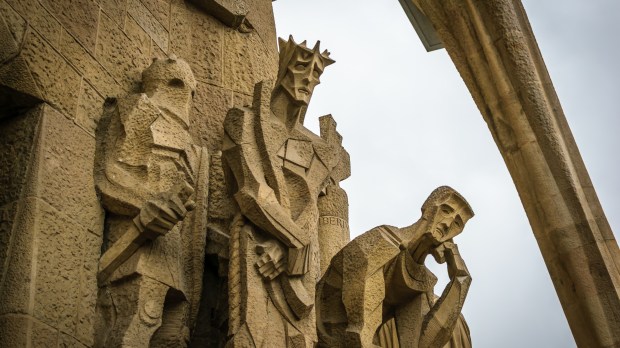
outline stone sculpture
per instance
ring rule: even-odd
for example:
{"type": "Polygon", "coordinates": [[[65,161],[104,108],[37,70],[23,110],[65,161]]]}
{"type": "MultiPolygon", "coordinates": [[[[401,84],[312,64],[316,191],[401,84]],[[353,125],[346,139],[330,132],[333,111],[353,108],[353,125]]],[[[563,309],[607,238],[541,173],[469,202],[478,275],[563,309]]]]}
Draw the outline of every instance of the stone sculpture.
{"type": "Polygon", "coordinates": [[[98,130],[95,169],[96,186],[106,212],[105,251],[100,262],[97,338],[96,345],[102,347],[183,347],[187,345],[191,325],[196,312],[201,289],[206,227],[205,217],[208,180],[208,155],[206,149],[194,145],[189,132],[189,114],[196,83],[189,64],[171,55],[168,59],[155,59],[142,75],[144,93],[136,94],[117,100],[109,100],[98,130]]]}
{"type": "MultiPolygon", "coordinates": [[[[337,183],[350,175],[349,160],[331,116],[322,117],[321,138],[303,127],[305,112],[313,91],[325,67],[333,63],[327,51],[319,52],[319,43],[312,49],[303,44],[296,44],[290,36],[288,41],[280,40],[279,70],[275,88],[268,82],[257,83],[252,107],[230,109],[224,124],[225,131],[222,157],[229,187],[240,210],[231,225],[229,279],[229,347],[313,347],[317,340],[315,324],[315,285],[320,276],[320,260],[327,257],[321,255],[319,239],[319,216],[338,218],[346,217],[346,198],[337,183]],[[320,211],[318,200],[322,194],[327,201],[320,205],[331,211],[320,211]]],[[[342,224],[335,239],[348,238],[348,222],[342,224]]]]}
{"type": "Polygon", "coordinates": [[[468,329],[460,313],[472,279],[452,239],[461,233],[467,221],[473,216],[473,212],[465,199],[458,192],[444,185],[432,192],[422,207],[422,217],[411,226],[399,229],[391,226],[379,226],[354,239],[333,258],[329,267],[317,287],[317,327],[320,347],[418,347],[431,348],[454,347],[472,347],[468,329]],[[447,264],[450,281],[441,297],[437,298],[432,291],[437,279],[424,264],[426,258],[431,253],[438,262],[447,264]]]}

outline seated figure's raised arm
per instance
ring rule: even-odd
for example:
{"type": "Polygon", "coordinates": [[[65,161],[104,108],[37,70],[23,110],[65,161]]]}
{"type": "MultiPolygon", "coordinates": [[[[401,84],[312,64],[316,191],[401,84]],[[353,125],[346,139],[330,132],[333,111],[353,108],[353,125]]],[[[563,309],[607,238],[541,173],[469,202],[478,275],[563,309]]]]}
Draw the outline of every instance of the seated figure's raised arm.
{"type": "Polygon", "coordinates": [[[437,348],[443,347],[449,342],[452,337],[454,329],[460,317],[462,308],[471,283],[471,277],[460,254],[456,245],[451,242],[446,242],[437,249],[436,256],[440,262],[445,260],[447,264],[450,281],[444,290],[440,298],[438,298],[424,319],[422,329],[420,340],[420,347],[437,348]]]}

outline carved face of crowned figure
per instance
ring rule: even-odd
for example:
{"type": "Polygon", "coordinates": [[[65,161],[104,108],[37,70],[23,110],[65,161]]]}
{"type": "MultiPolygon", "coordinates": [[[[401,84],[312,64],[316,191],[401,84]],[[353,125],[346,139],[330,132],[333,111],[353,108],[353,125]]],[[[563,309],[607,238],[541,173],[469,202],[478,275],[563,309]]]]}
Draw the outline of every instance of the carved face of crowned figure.
{"type": "Polygon", "coordinates": [[[457,192],[451,188],[444,186],[434,191],[429,197],[422,207],[423,213],[429,223],[427,227],[427,232],[436,246],[450,240],[462,232],[465,225],[470,218],[473,217],[473,211],[465,199],[457,192]]]}
{"type": "Polygon", "coordinates": [[[290,36],[288,41],[280,40],[281,52],[280,61],[280,69],[278,77],[278,83],[286,92],[294,104],[298,106],[308,106],[314,89],[320,82],[320,77],[326,66],[335,62],[329,56],[329,51],[320,52],[320,41],[311,49],[307,47],[305,41],[300,44],[296,44],[290,36]]]}

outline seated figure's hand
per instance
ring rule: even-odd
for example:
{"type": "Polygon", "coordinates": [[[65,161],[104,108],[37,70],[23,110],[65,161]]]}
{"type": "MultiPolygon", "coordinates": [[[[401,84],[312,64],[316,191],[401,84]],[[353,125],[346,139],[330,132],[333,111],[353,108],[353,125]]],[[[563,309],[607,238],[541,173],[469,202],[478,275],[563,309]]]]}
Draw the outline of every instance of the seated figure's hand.
{"type": "Polygon", "coordinates": [[[256,264],[257,269],[262,276],[271,280],[275,278],[286,269],[286,253],[284,249],[279,243],[274,240],[270,240],[262,244],[257,245],[256,250],[260,257],[256,264]]]}
{"type": "Polygon", "coordinates": [[[452,279],[455,277],[464,276],[469,276],[469,273],[465,264],[463,260],[460,255],[457,245],[450,241],[446,241],[433,249],[432,254],[436,261],[441,264],[443,263],[447,263],[449,277],[452,279]]]}
{"type": "Polygon", "coordinates": [[[186,214],[195,208],[195,202],[190,198],[194,191],[192,187],[188,183],[184,182],[174,187],[168,191],[160,194],[155,198],[146,202],[139,214],[136,222],[143,231],[147,231],[153,233],[154,237],[167,234],[179,221],[183,220],[186,214]]]}

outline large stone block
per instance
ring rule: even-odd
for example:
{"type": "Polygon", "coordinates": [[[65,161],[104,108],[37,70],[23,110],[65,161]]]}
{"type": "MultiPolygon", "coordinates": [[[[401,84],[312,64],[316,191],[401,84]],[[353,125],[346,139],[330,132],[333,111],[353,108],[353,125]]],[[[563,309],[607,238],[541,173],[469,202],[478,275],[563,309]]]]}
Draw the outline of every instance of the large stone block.
{"type": "Polygon", "coordinates": [[[262,40],[266,49],[274,55],[277,55],[277,44],[275,27],[275,23],[272,5],[272,0],[254,0],[252,1],[247,1],[248,11],[247,18],[262,40]]]}
{"type": "Polygon", "coordinates": [[[100,20],[100,27],[95,56],[100,63],[111,73],[112,77],[120,83],[121,90],[125,93],[139,89],[139,82],[141,77],[141,73],[150,63],[149,55],[140,50],[133,42],[118,26],[111,18],[102,13],[100,20]]]}
{"type": "Polygon", "coordinates": [[[140,51],[144,55],[152,57],[152,40],[148,33],[139,25],[133,17],[127,16],[125,23],[125,27],[124,31],[134,44],[140,51]]]}
{"type": "Polygon", "coordinates": [[[62,333],[60,333],[58,341],[58,348],[83,348],[92,347],[92,344],[88,345],[86,345],[69,335],[62,333]]]}
{"type": "Polygon", "coordinates": [[[38,88],[47,102],[55,107],[70,118],[76,113],[77,99],[81,77],[49,43],[44,40],[42,36],[31,30],[25,40],[21,53],[38,88]]]}
{"type": "Polygon", "coordinates": [[[78,106],[76,117],[76,123],[82,127],[94,137],[97,125],[102,114],[104,100],[100,94],[84,79],[82,83],[78,106]]]}
{"type": "Polygon", "coordinates": [[[98,0],[102,10],[107,16],[117,23],[120,28],[123,28],[126,11],[127,4],[127,0],[98,0]]]}
{"type": "Polygon", "coordinates": [[[0,207],[19,199],[27,182],[28,172],[33,162],[33,149],[41,108],[35,108],[21,115],[12,114],[4,117],[0,116],[0,134],[3,134],[0,138],[0,207]]]}
{"type": "Polygon", "coordinates": [[[103,212],[101,208],[94,188],[93,169],[93,162],[95,147],[95,139],[47,105],[44,112],[41,134],[41,154],[40,171],[38,178],[36,195],[58,210],[69,216],[86,228],[97,233],[101,233],[103,222],[103,212]]]}
{"type": "Polygon", "coordinates": [[[36,268],[36,285],[34,291],[34,301],[33,314],[37,319],[71,335],[92,342],[92,319],[95,307],[97,262],[101,243],[101,239],[93,235],[82,226],[44,202],[39,202],[37,214],[38,227],[35,233],[35,241],[37,245],[36,268]]]}
{"type": "MultiPolygon", "coordinates": [[[[186,58],[193,70],[197,80],[214,84],[220,86],[222,85],[223,63],[224,55],[223,57],[224,44],[223,33],[226,29],[223,24],[218,21],[214,18],[205,14],[193,6],[187,5],[190,12],[189,18],[191,25],[191,50],[186,58]]],[[[232,48],[226,47],[227,50],[232,48]]]]}
{"type": "Polygon", "coordinates": [[[65,58],[94,88],[98,93],[104,97],[109,97],[118,95],[120,90],[119,85],[109,72],[95,59],[93,55],[89,52],[70,34],[66,31],[63,31],[60,43],[60,52],[65,58]]]}
{"type": "Polygon", "coordinates": [[[140,0],[129,0],[127,10],[128,12],[162,50],[167,51],[168,49],[168,33],[167,26],[162,25],[149,10],[144,5],[140,0]]]}
{"type": "Polygon", "coordinates": [[[56,46],[60,37],[61,27],[60,23],[51,14],[38,0],[5,0],[11,7],[25,19],[32,28],[36,31],[46,40],[54,46],[56,46]]]}
{"type": "Polygon", "coordinates": [[[61,22],[62,26],[77,38],[88,51],[94,52],[97,33],[97,29],[100,7],[94,0],[67,0],[63,1],[51,0],[40,0],[43,5],[61,22]]]}
{"type": "Polygon", "coordinates": [[[28,329],[28,325],[29,317],[22,315],[0,315],[0,347],[27,347],[28,329]]]}
{"type": "Polygon", "coordinates": [[[12,222],[11,227],[6,259],[3,261],[3,265],[2,283],[0,283],[0,315],[5,314],[32,314],[32,309],[30,303],[31,293],[31,289],[33,282],[33,260],[36,256],[35,244],[33,242],[36,225],[37,205],[37,199],[31,198],[19,202],[12,222]]]}
{"type": "Polygon", "coordinates": [[[0,347],[28,347],[45,348],[56,347],[59,337],[58,331],[26,315],[4,315],[0,317],[0,347]]]}
{"type": "Polygon", "coordinates": [[[243,34],[233,31],[229,31],[224,34],[225,39],[224,64],[224,77],[223,84],[225,87],[241,93],[251,95],[254,89],[254,85],[259,82],[265,80],[275,80],[278,61],[276,56],[266,47],[260,37],[255,32],[248,34],[243,34]]]}
{"type": "Polygon", "coordinates": [[[94,325],[96,313],[95,313],[97,298],[97,292],[98,290],[96,277],[98,272],[98,264],[101,251],[101,247],[102,241],[101,237],[89,232],[82,234],[81,248],[83,248],[82,261],[80,272],[80,286],[78,296],[77,318],[75,331],[75,335],[81,342],[91,347],[94,343],[94,325]]]}
{"type": "Polygon", "coordinates": [[[187,20],[191,19],[189,10],[187,8],[183,0],[173,0],[171,5],[170,20],[170,52],[180,57],[187,59],[189,59],[191,50],[191,30],[187,20]]]}
{"type": "Polygon", "coordinates": [[[3,63],[17,54],[23,40],[27,26],[26,21],[12,8],[7,4],[5,0],[0,0],[0,63],[3,63]]]}
{"type": "Polygon", "coordinates": [[[34,298],[34,316],[39,320],[49,324],[65,332],[73,333],[76,325],[76,318],[78,299],[79,279],[81,264],[81,255],[82,251],[80,247],[81,234],[87,233],[84,228],[69,219],[45,203],[39,202],[37,214],[38,226],[35,232],[35,243],[37,244],[35,293],[34,298]]]}
{"type": "Polygon", "coordinates": [[[232,100],[233,98],[232,91],[205,83],[199,82],[197,86],[190,123],[194,138],[197,139],[202,146],[207,146],[210,152],[221,150],[223,128],[223,122],[227,112],[232,106],[232,100]]]}
{"type": "Polygon", "coordinates": [[[169,30],[171,0],[140,0],[143,4],[153,15],[164,28],[164,29],[169,30]]]}

